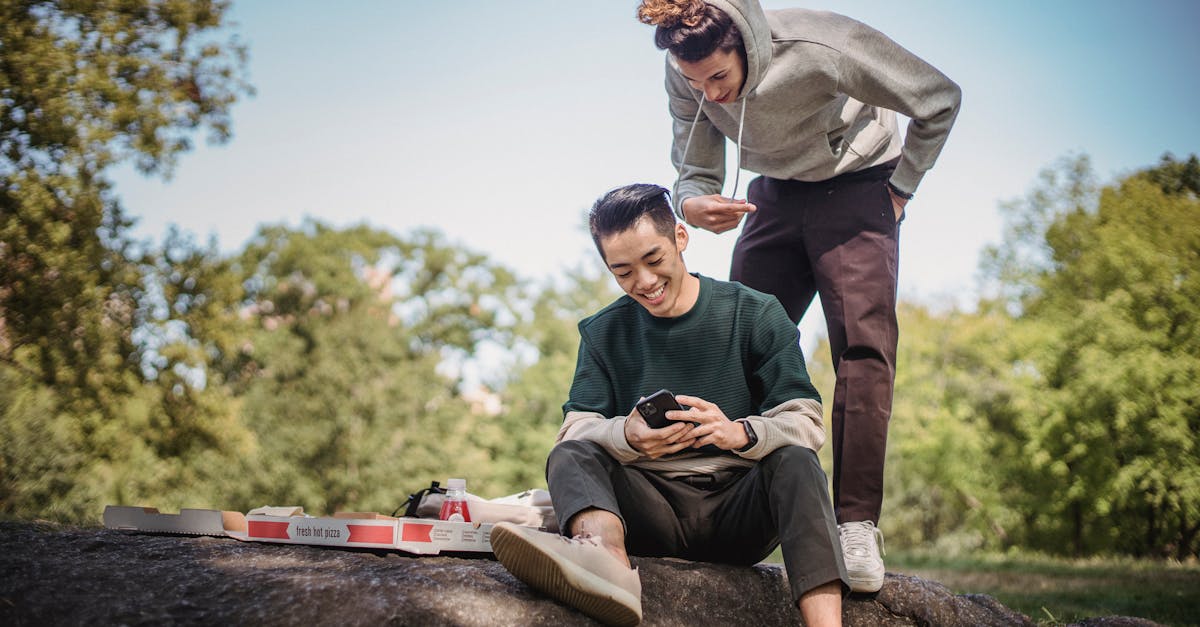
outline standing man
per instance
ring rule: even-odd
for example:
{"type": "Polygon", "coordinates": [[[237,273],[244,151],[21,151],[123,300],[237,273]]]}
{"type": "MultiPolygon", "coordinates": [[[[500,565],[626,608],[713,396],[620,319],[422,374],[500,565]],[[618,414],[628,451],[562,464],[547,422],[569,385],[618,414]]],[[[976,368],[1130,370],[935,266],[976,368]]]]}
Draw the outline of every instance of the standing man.
{"type": "Polygon", "coordinates": [[[841,625],[841,598],[848,587],[826,481],[815,452],[824,441],[819,397],[808,378],[795,327],[775,298],[740,285],[688,273],[682,255],[688,243],[688,230],[674,219],[666,189],[653,185],[629,185],[602,196],[590,213],[590,230],[601,257],[626,295],[579,323],[581,340],[576,370],[558,439],[547,461],[547,483],[564,536],[504,523],[495,525],[490,539],[497,558],[517,577],[538,590],[607,623],[631,625],[641,621],[641,583],[627,555],[666,556],[721,563],[755,564],[781,545],[793,599],[808,626],[841,625]],[[670,389],[685,409],[664,411],[667,424],[653,429],[634,407],[660,388],[670,389]]]}
{"type": "Polygon", "coordinates": [[[853,19],[827,12],[793,9],[764,12],[755,0],[643,0],[637,14],[642,22],[656,26],[655,45],[667,51],[666,84],[674,127],[672,160],[679,173],[675,194],[677,215],[688,224],[720,234],[746,222],[733,253],[730,278],[778,297],[792,321],[798,323],[817,293],[822,299],[836,377],[832,414],[834,504],[850,583],[855,592],[877,592],[883,584],[882,535],[876,527],[881,510],[887,430],[891,412],[897,340],[896,302],[899,226],[905,207],[944,146],[959,109],[960,89],[946,76],[881,33],[853,19]],[[739,166],[762,174],[749,184],[748,201],[723,197],[726,137],[736,141],[739,166]],[[912,118],[902,142],[894,112],[912,118]]]}

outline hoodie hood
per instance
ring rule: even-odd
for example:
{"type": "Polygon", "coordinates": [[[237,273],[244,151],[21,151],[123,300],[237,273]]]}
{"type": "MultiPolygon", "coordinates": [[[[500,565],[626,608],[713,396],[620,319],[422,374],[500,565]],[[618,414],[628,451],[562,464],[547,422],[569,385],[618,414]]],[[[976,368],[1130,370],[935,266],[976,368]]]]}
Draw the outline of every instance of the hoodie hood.
{"type": "Polygon", "coordinates": [[[757,0],[706,0],[706,3],[719,9],[729,16],[741,35],[745,47],[747,67],[745,82],[738,98],[745,98],[756,88],[766,75],[770,66],[773,52],[771,31],[764,11],[757,0]]]}

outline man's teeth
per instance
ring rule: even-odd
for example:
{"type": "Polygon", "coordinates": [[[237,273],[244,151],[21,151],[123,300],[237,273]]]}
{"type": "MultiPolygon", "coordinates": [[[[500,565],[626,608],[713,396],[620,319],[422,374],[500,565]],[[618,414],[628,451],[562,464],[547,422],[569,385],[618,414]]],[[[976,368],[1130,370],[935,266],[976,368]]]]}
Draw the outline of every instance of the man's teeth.
{"type": "Polygon", "coordinates": [[[664,294],[665,288],[665,284],[653,292],[645,294],[645,297],[650,300],[656,299],[664,294]]]}

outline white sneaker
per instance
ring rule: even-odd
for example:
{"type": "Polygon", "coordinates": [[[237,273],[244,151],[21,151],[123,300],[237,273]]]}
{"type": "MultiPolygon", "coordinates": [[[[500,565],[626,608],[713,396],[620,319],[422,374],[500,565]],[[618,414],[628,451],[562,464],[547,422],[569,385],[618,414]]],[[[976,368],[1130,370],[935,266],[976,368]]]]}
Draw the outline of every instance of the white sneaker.
{"type": "Polygon", "coordinates": [[[871,521],[842,523],[838,525],[839,536],[851,589],[853,592],[868,593],[879,592],[884,581],[885,569],[881,556],[883,552],[883,534],[871,521]]]}
{"type": "Polygon", "coordinates": [[[566,538],[560,535],[542,532],[535,529],[506,522],[494,524],[490,538],[491,544],[497,558],[513,575],[534,589],[575,608],[604,623],[611,625],[637,625],[642,618],[640,577],[638,571],[628,567],[603,548],[597,538],[589,537],[566,538]]]}

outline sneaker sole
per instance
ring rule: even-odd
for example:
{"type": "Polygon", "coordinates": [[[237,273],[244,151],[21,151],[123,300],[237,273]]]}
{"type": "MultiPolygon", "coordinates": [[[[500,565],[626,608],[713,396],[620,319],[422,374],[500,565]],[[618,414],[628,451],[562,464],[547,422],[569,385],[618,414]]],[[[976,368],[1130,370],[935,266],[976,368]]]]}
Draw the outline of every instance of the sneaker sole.
{"type": "Polygon", "coordinates": [[[633,626],[641,622],[641,617],[631,608],[641,602],[632,595],[616,587],[611,583],[567,561],[561,561],[518,535],[496,527],[491,534],[491,545],[499,561],[517,578],[537,590],[607,624],[633,626]]]}
{"type": "Polygon", "coordinates": [[[884,580],[884,573],[880,572],[878,575],[870,574],[860,577],[856,577],[852,574],[848,574],[848,579],[850,586],[852,592],[861,593],[874,593],[881,590],[884,580]]]}

